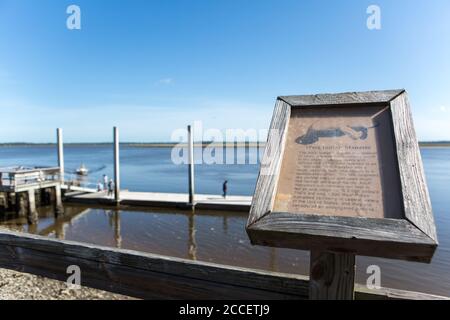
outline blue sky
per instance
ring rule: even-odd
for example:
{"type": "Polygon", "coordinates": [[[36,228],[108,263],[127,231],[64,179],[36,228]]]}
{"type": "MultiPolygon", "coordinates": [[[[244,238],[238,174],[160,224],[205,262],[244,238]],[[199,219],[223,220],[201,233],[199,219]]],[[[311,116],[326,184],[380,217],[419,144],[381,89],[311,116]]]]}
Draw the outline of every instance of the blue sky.
{"type": "Polygon", "coordinates": [[[66,141],[111,141],[111,126],[118,125],[124,141],[169,141],[172,131],[200,119],[206,128],[264,129],[268,127],[276,97],[282,95],[403,88],[409,90],[418,134],[421,140],[450,140],[450,0],[419,1],[397,0],[384,1],[344,0],[340,1],[211,0],[129,0],[70,0],[0,0],[0,142],[54,142],[55,127],[64,127],[66,141]],[[382,30],[371,31],[366,28],[366,8],[372,4],[380,5],[382,12],[382,30]],[[73,3],[80,6],[82,14],[82,30],[66,29],[66,8],[73,3]]]}

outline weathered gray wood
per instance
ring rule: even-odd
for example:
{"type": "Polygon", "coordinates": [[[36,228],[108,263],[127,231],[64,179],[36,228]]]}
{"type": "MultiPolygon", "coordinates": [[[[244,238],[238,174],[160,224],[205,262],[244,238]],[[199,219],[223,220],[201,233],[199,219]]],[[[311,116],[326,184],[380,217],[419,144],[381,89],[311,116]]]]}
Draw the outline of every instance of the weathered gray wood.
{"type": "Polygon", "coordinates": [[[58,180],[57,182],[53,181],[46,181],[44,182],[37,183],[33,184],[21,185],[15,187],[14,190],[9,190],[9,192],[17,192],[15,193],[23,192],[27,192],[27,191],[32,189],[37,190],[35,189],[53,188],[56,186],[60,185],[60,183],[58,180]]]}
{"type": "Polygon", "coordinates": [[[345,105],[356,104],[385,103],[389,102],[405,91],[402,89],[400,90],[377,91],[363,92],[353,92],[334,94],[303,95],[297,96],[283,96],[279,98],[293,107],[304,106],[315,106],[336,105],[340,104],[345,105]]]}
{"type": "Polygon", "coordinates": [[[354,300],[355,260],[355,255],[346,253],[336,253],[321,251],[311,251],[310,264],[309,300],[354,300]]]}
{"type": "Polygon", "coordinates": [[[308,283],[304,277],[251,270],[165,257],[126,250],[107,248],[65,241],[58,241],[30,235],[23,235],[9,232],[0,234],[0,267],[42,275],[63,281],[67,279],[66,268],[71,265],[78,265],[81,269],[81,275],[82,285],[89,286],[142,298],[187,299],[305,299],[308,294],[308,283]]]}
{"type": "MultiPolygon", "coordinates": [[[[430,262],[437,246],[436,232],[419,149],[413,125],[406,92],[401,90],[371,92],[282,97],[278,100],[272,122],[271,128],[283,128],[286,133],[290,115],[290,108],[307,108],[313,106],[327,107],[332,106],[384,105],[391,108],[396,144],[404,205],[404,220],[352,218],[337,218],[321,216],[307,216],[307,213],[288,214],[271,212],[277,187],[279,171],[283,158],[285,139],[276,139],[277,151],[275,159],[269,162],[269,177],[260,175],[251,207],[247,231],[253,244],[309,250],[323,246],[331,250],[342,250],[364,255],[423,262],[430,262]],[[282,105],[281,100],[287,102],[282,105]]],[[[261,171],[266,170],[262,166],[261,171]]]]}
{"type": "Polygon", "coordinates": [[[397,259],[421,262],[429,262],[437,246],[435,242],[406,220],[358,218],[322,216],[315,215],[280,213],[272,213],[259,220],[260,221],[247,229],[253,244],[276,247],[306,250],[317,250],[324,249],[330,251],[345,251],[360,255],[397,259]]]}
{"type": "Polygon", "coordinates": [[[30,169],[22,170],[19,168],[14,168],[9,170],[5,169],[2,169],[1,174],[2,178],[2,182],[0,185],[0,192],[26,192],[31,189],[45,188],[54,186],[60,184],[59,178],[60,170],[59,168],[46,168],[30,169]]]}
{"type": "Polygon", "coordinates": [[[0,208],[4,211],[8,211],[9,209],[10,204],[9,201],[9,193],[0,192],[0,208]]]}
{"type": "Polygon", "coordinates": [[[59,215],[63,215],[64,213],[64,207],[62,201],[62,196],[60,184],[54,188],[55,198],[55,212],[57,216],[59,215]]]}
{"type": "MultiPolygon", "coordinates": [[[[0,232],[0,267],[29,273],[63,281],[67,280],[67,267],[71,265],[80,265],[82,285],[119,293],[139,298],[156,299],[263,299],[309,299],[309,282],[306,277],[240,268],[168,257],[127,250],[109,248],[67,241],[59,241],[38,236],[21,234],[12,232],[0,232]]],[[[435,300],[448,298],[392,289],[369,290],[359,286],[355,299],[430,299],[435,300]]]]}
{"type": "Polygon", "coordinates": [[[120,148],[119,133],[119,129],[115,126],[113,130],[114,140],[114,198],[116,203],[120,203],[120,148]]]}
{"type": "Polygon", "coordinates": [[[26,217],[27,209],[26,201],[25,196],[26,196],[24,192],[20,192],[15,194],[16,198],[16,202],[15,200],[16,206],[16,213],[17,213],[19,217],[26,217]]]}
{"type": "Polygon", "coordinates": [[[271,124],[264,155],[261,163],[261,167],[253,199],[247,226],[250,226],[259,220],[263,216],[271,211],[273,206],[273,199],[275,195],[277,186],[279,173],[281,169],[282,158],[284,151],[284,147],[288,129],[289,121],[291,113],[291,107],[282,100],[278,100],[276,104],[273,118],[271,124]]]}
{"type": "Polygon", "coordinates": [[[28,199],[27,204],[28,204],[27,211],[27,216],[29,224],[36,224],[38,221],[38,213],[36,207],[35,190],[28,190],[27,195],[28,199]]]}
{"type": "Polygon", "coordinates": [[[405,215],[407,219],[426,234],[437,243],[437,234],[432,209],[431,202],[428,190],[418,142],[414,126],[407,93],[405,92],[391,102],[391,109],[394,131],[396,139],[398,162],[402,187],[405,215]]]}

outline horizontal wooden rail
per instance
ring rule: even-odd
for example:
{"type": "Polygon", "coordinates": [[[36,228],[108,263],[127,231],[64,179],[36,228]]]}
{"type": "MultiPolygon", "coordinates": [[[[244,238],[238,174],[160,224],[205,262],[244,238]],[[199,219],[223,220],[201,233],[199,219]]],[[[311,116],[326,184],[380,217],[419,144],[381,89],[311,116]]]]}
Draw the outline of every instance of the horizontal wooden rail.
{"type": "MultiPolygon", "coordinates": [[[[59,168],[57,167],[49,167],[47,168],[31,168],[27,169],[13,168],[8,168],[4,169],[3,173],[8,173],[14,175],[22,175],[33,174],[37,172],[42,172],[45,174],[51,175],[55,175],[59,174],[59,168]]],[[[2,169],[0,169],[1,173],[2,169]]]]}
{"type": "Polygon", "coordinates": [[[60,183],[60,177],[59,168],[41,168],[31,169],[9,168],[0,169],[0,192],[22,192],[27,191],[30,189],[34,189],[52,187],[60,183]]]}
{"type": "MultiPolygon", "coordinates": [[[[2,231],[0,235],[0,267],[33,274],[64,281],[68,278],[67,268],[73,264],[81,268],[81,284],[85,286],[145,299],[204,299],[208,300],[223,299],[253,300],[280,299],[307,299],[309,287],[308,279],[302,276],[284,274],[199,262],[132,251],[98,246],[67,241],[61,241],[33,235],[2,231]]],[[[359,288],[356,294],[356,299],[445,299],[441,297],[398,290],[385,289],[372,291],[359,288]]]]}

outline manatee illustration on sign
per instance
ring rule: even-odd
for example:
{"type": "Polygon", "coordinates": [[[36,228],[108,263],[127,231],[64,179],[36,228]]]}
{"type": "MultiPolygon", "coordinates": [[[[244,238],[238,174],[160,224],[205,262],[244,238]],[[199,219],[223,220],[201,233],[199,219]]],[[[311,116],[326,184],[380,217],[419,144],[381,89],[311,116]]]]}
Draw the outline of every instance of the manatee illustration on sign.
{"type": "Polygon", "coordinates": [[[368,138],[370,129],[374,129],[380,125],[376,123],[370,126],[364,125],[349,125],[344,123],[333,126],[331,126],[327,123],[320,121],[310,126],[305,134],[296,139],[296,144],[306,145],[310,145],[318,142],[320,138],[338,138],[346,136],[354,140],[365,140],[368,138]]]}

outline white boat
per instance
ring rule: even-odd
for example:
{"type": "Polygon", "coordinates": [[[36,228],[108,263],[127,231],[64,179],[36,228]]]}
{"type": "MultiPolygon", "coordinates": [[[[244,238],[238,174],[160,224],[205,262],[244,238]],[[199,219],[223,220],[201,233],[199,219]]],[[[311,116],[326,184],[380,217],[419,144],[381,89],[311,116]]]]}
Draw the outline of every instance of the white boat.
{"type": "Polygon", "coordinates": [[[80,176],[87,176],[89,172],[89,171],[83,163],[76,171],[76,174],[80,176]]]}

